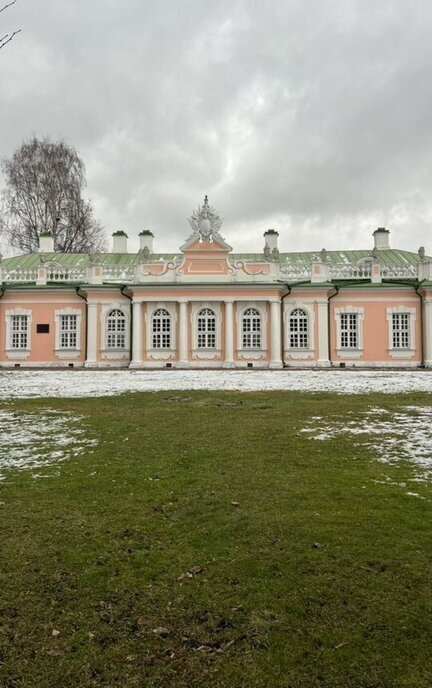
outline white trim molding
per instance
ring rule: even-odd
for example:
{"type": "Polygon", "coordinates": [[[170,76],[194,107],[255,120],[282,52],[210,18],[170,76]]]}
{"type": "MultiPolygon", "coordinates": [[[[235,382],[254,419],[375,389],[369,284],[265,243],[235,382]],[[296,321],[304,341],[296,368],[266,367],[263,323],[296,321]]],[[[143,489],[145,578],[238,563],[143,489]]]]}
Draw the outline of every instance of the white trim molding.
{"type": "Polygon", "coordinates": [[[102,348],[100,353],[105,360],[122,360],[130,358],[130,305],[123,302],[110,302],[101,304],[100,316],[102,348]],[[107,345],[107,320],[109,313],[114,310],[118,310],[125,316],[125,342],[124,347],[117,348],[109,347],[107,345]]]}
{"type": "Polygon", "coordinates": [[[32,318],[32,310],[21,308],[16,308],[14,309],[5,311],[6,334],[5,349],[7,358],[11,360],[25,360],[31,355],[31,340],[32,318]],[[11,322],[14,316],[27,316],[27,346],[24,348],[12,348],[12,333],[11,322]]]}
{"type": "Polygon", "coordinates": [[[336,323],[336,348],[338,356],[345,359],[360,359],[363,355],[363,341],[364,319],[364,308],[350,305],[334,308],[334,316],[336,323]],[[357,315],[357,347],[341,347],[341,314],[353,314],[357,315]]]}
{"type": "Polygon", "coordinates": [[[315,313],[314,304],[296,300],[296,301],[285,302],[284,312],[283,316],[284,320],[284,357],[294,360],[305,360],[314,358],[315,354],[315,313]],[[304,311],[307,318],[307,322],[308,328],[307,332],[308,338],[308,347],[291,347],[290,342],[290,320],[292,313],[298,309],[304,311]]]}
{"type": "Polygon", "coordinates": [[[144,318],[145,322],[145,350],[144,355],[150,359],[156,361],[169,361],[175,359],[177,348],[177,312],[176,303],[171,301],[169,302],[157,301],[159,302],[148,302],[144,318]],[[163,309],[167,311],[170,317],[170,348],[154,348],[152,344],[153,337],[152,327],[153,315],[158,309],[163,309]]]}
{"type": "Polygon", "coordinates": [[[81,351],[81,338],[82,316],[82,311],[79,309],[64,308],[64,309],[55,310],[54,314],[55,320],[55,353],[58,358],[63,359],[68,359],[79,358],[81,351]],[[60,328],[61,316],[70,316],[76,316],[76,347],[67,349],[61,347],[61,333],[60,328]]]}
{"type": "Polygon", "coordinates": [[[388,326],[388,352],[392,359],[410,359],[414,357],[415,353],[415,335],[416,309],[408,307],[405,304],[392,307],[386,307],[386,315],[388,326]],[[393,342],[393,315],[396,314],[407,314],[409,317],[409,327],[408,331],[409,343],[407,347],[394,347],[393,342]]]}
{"type": "Polygon", "coordinates": [[[267,348],[267,327],[268,323],[267,308],[267,302],[257,301],[252,301],[248,302],[238,301],[236,311],[237,333],[237,355],[240,360],[250,361],[257,360],[261,360],[266,358],[268,353],[267,348]],[[249,309],[255,309],[259,313],[261,320],[261,346],[256,348],[243,348],[242,343],[243,339],[242,324],[244,312],[249,309]]]}
{"type": "Polygon", "coordinates": [[[207,302],[192,302],[190,311],[192,340],[191,345],[192,358],[202,360],[212,360],[219,359],[221,355],[221,331],[222,327],[221,304],[218,302],[205,301],[207,302]],[[213,312],[216,320],[215,341],[215,347],[203,348],[198,348],[198,331],[197,320],[200,312],[205,309],[209,309],[213,312]]]}

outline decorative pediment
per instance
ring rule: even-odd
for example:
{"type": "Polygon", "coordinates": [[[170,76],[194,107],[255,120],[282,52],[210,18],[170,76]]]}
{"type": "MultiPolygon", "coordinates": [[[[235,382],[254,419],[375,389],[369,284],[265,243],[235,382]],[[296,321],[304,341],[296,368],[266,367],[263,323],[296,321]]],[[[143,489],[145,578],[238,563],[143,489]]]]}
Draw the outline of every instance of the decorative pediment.
{"type": "Polygon", "coordinates": [[[219,232],[223,222],[223,220],[212,206],[210,206],[206,195],[202,206],[198,206],[189,219],[189,223],[192,229],[192,233],[180,249],[183,252],[194,247],[200,245],[200,250],[208,250],[207,245],[219,244],[219,247],[227,251],[233,250],[225,241],[219,232]]]}

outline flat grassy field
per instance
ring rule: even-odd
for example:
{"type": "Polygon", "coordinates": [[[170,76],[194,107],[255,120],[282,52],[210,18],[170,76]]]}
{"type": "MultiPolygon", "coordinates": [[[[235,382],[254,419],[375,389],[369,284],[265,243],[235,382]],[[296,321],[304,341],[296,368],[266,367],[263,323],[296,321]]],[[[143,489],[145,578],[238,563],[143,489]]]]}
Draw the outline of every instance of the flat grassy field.
{"type": "Polygon", "coordinates": [[[82,415],[86,434],[99,441],[90,453],[38,471],[8,472],[0,487],[0,688],[408,688],[429,688],[432,684],[432,599],[431,595],[432,503],[429,483],[409,483],[417,471],[410,463],[386,464],[376,461],[363,436],[342,435],[327,441],[317,441],[301,431],[310,418],[321,415],[321,426],[377,406],[397,410],[402,405],[431,406],[432,394],[345,396],[331,394],[166,392],[94,399],[55,399],[2,402],[0,408],[36,416],[48,408],[82,415]]]}

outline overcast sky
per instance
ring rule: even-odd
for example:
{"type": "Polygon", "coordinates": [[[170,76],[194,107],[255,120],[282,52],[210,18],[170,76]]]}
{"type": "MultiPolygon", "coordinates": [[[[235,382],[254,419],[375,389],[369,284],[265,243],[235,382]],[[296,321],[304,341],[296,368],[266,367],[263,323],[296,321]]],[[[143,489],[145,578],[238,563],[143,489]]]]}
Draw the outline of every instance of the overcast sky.
{"type": "Polygon", "coordinates": [[[415,251],[423,243],[432,254],[432,3],[428,0],[215,0],[20,0],[0,15],[0,34],[19,28],[23,30],[0,54],[0,158],[8,157],[28,136],[62,138],[77,149],[86,164],[89,195],[108,234],[123,228],[133,240],[142,228],[154,231],[156,251],[176,250],[189,233],[187,218],[206,195],[225,219],[221,233],[236,251],[262,250],[264,229],[277,228],[281,251],[372,247],[371,233],[378,225],[391,229],[391,246],[415,251]]]}

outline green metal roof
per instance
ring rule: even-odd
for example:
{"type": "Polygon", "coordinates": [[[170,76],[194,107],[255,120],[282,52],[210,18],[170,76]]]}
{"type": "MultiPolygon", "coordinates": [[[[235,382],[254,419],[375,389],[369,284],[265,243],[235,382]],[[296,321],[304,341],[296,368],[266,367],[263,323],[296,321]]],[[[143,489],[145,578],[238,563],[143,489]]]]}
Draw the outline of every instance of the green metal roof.
{"type": "MultiPolygon", "coordinates": [[[[44,262],[55,262],[66,267],[87,267],[90,263],[90,255],[85,253],[35,253],[3,259],[2,267],[9,268],[29,269],[38,267],[41,263],[39,256],[43,255],[44,262]]],[[[398,266],[417,265],[421,260],[417,253],[396,249],[384,249],[378,251],[379,261],[384,266],[398,266]]],[[[365,258],[370,258],[373,253],[369,250],[349,250],[347,251],[327,251],[327,259],[332,264],[353,264],[365,258]]],[[[137,253],[99,253],[101,265],[126,267],[137,264],[139,259],[137,253]]],[[[314,258],[319,252],[312,251],[308,252],[294,252],[280,253],[279,258],[281,265],[287,264],[298,265],[310,265],[314,258]]],[[[261,262],[265,259],[263,253],[231,253],[229,257],[233,260],[241,260],[251,262],[261,262]]],[[[183,253],[158,253],[151,256],[152,261],[161,262],[179,260],[183,257],[183,253]]]]}

